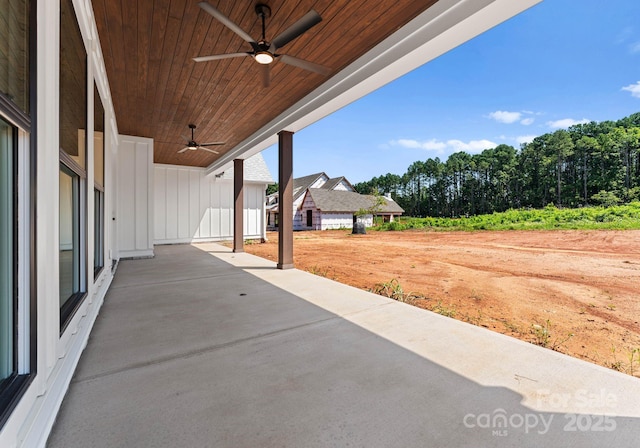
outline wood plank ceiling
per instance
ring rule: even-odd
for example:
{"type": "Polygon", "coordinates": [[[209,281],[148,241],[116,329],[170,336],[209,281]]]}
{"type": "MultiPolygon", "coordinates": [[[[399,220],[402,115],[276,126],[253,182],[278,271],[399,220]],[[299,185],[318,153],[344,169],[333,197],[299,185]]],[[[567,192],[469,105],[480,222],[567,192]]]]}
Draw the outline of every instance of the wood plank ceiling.
{"type": "Polygon", "coordinates": [[[313,8],[322,16],[323,21],[284,47],[280,52],[329,67],[333,72],[327,77],[276,61],[271,64],[271,86],[263,88],[260,67],[251,57],[196,63],[191,59],[196,56],[251,51],[249,44],[201,9],[195,0],[92,0],[119,128],[122,134],[150,137],[155,140],[155,162],[180,165],[207,166],[303,97],[437,1],[433,0],[262,0],[213,0],[209,2],[257,40],[261,35],[261,23],[254,9],[256,3],[267,3],[273,12],[266,25],[268,41],[273,38],[313,8]],[[221,155],[200,151],[176,152],[186,145],[181,136],[189,136],[188,123],[196,123],[196,142],[225,141],[226,145],[214,147],[221,155]]]}

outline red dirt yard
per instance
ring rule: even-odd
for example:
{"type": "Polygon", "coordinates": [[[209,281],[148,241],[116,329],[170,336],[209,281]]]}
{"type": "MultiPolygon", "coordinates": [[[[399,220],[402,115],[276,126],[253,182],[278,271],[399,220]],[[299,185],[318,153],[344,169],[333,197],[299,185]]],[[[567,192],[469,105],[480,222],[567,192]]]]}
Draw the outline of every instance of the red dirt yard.
{"type": "MultiPolygon", "coordinates": [[[[404,291],[420,298],[407,300],[415,305],[477,325],[640,377],[640,231],[512,231],[444,232],[408,231],[400,232],[370,232],[365,235],[351,235],[349,230],[298,232],[294,234],[294,261],[297,268],[366,290],[372,290],[379,284],[396,279],[404,291]]],[[[269,241],[263,244],[246,244],[245,251],[272,260],[277,260],[277,233],[269,233],[269,241]]]]}

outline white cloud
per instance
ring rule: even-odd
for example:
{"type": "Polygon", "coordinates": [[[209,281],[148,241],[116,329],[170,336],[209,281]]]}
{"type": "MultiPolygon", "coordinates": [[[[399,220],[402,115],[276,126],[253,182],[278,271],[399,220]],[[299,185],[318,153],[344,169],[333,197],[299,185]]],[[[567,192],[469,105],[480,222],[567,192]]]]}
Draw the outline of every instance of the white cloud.
{"type": "Polygon", "coordinates": [[[534,118],[526,118],[524,119],[519,122],[523,125],[527,126],[532,124],[535,120],[534,118]]]}
{"type": "Polygon", "coordinates": [[[414,149],[422,149],[426,150],[442,152],[446,148],[446,144],[433,139],[426,141],[421,142],[416,140],[410,139],[400,139],[398,140],[394,140],[390,142],[391,145],[414,149]]]}
{"type": "Polygon", "coordinates": [[[625,91],[629,91],[633,97],[640,98],[640,81],[639,81],[635,84],[631,84],[622,88],[621,90],[625,91]]]}
{"type": "Polygon", "coordinates": [[[515,138],[516,142],[519,144],[530,143],[536,137],[538,136],[534,135],[525,135],[523,136],[519,136],[515,138]]]}
{"type": "Polygon", "coordinates": [[[635,42],[629,45],[629,49],[630,53],[634,54],[640,52],[640,41],[636,42],[635,42]]]}
{"type": "Polygon", "coordinates": [[[567,128],[574,125],[581,124],[585,124],[591,121],[585,118],[580,120],[576,120],[571,118],[560,119],[560,120],[546,122],[548,126],[554,129],[567,128]]]}
{"type": "Polygon", "coordinates": [[[412,139],[399,139],[388,142],[393,146],[399,146],[412,149],[421,149],[431,151],[435,151],[439,154],[443,154],[446,149],[456,151],[465,151],[471,153],[478,153],[485,149],[497,147],[496,143],[485,139],[479,140],[473,140],[466,142],[456,139],[451,139],[446,141],[441,141],[434,139],[426,141],[420,141],[412,139]]]}
{"type": "Polygon", "coordinates": [[[489,113],[489,117],[499,122],[508,124],[513,123],[521,119],[523,113],[517,112],[501,111],[500,110],[493,112],[489,113]]]}
{"type": "Polygon", "coordinates": [[[499,111],[492,112],[487,115],[487,118],[490,118],[498,122],[507,124],[511,124],[519,121],[521,125],[527,126],[533,124],[536,118],[530,117],[524,117],[524,115],[537,115],[535,112],[526,110],[519,112],[507,111],[497,110],[499,111]]]}
{"type": "Polygon", "coordinates": [[[482,151],[482,150],[496,147],[498,145],[496,143],[485,139],[481,140],[472,140],[466,143],[456,139],[447,141],[447,146],[457,151],[464,151],[472,153],[477,153],[482,151]]]}

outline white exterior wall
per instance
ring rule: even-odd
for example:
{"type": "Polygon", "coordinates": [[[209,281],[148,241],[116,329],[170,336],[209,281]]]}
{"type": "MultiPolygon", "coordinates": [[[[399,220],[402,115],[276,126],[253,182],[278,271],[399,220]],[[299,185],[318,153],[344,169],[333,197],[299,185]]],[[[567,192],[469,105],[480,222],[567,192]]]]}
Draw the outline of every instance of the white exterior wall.
{"type": "Polygon", "coordinates": [[[321,213],[321,230],[325,230],[346,228],[351,229],[353,226],[353,213],[321,213]]]}
{"type": "Polygon", "coordinates": [[[343,180],[342,179],[333,189],[333,190],[346,191],[355,191],[343,180]]]}
{"type": "Polygon", "coordinates": [[[324,176],[321,176],[313,183],[308,187],[310,188],[319,188],[327,182],[328,178],[328,177],[324,176]]]}
{"type": "MultiPolygon", "coordinates": [[[[310,195],[305,195],[304,200],[298,212],[301,218],[301,221],[298,230],[325,230],[346,228],[349,229],[353,228],[353,219],[354,213],[347,212],[337,213],[323,212],[317,209],[315,203],[310,195]],[[311,210],[313,214],[312,219],[312,226],[308,228],[306,219],[308,210],[311,210]]],[[[373,215],[364,215],[357,218],[357,221],[364,223],[367,228],[373,226],[373,215]]]]}
{"type": "Polygon", "coordinates": [[[366,227],[372,227],[373,225],[373,215],[362,215],[357,218],[357,221],[361,223],[364,223],[366,227]]]}
{"type": "MultiPolygon", "coordinates": [[[[295,200],[293,204],[293,230],[302,230],[309,229],[306,225],[306,212],[303,213],[302,209],[303,205],[304,198],[306,197],[306,193],[303,193],[300,197],[295,200]]],[[[319,188],[327,182],[328,179],[329,178],[323,175],[318,178],[315,182],[311,184],[309,188],[319,188]]]]}
{"type": "Polygon", "coordinates": [[[293,203],[293,211],[292,209],[293,217],[293,230],[303,230],[306,228],[304,219],[303,218],[303,214],[301,209],[302,205],[305,195],[303,195],[296,199],[293,203]]]}
{"type": "MultiPolygon", "coordinates": [[[[32,313],[37,313],[36,328],[36,366],[30,366],[21,361],[20,373],[37,372],[6,422],[0,430],[0,447],[44,447],[48,436],[113,276],[111,266],[116,245],[114,241],[115,229],[109,224],[115,204],[115,177],[118,140],[117,127],[100,47],[97,43],[97,32],[89,1],[73,0],[87,55],[87,111],[94,111],[94,79],[100,93],[105,111],[105,254],[104,267],[95,280],[92,267],[94,247],[93,223],[94,217],[93,185],[94,139],[89,137],[87,144],[87,164],[85,221],[86,225],[87,295],[62,334],[60,334],[59,311],[59,187],[59,60],[60,12],[59,1],[38,1],[37,16],[37,70],[36,87],[38,92],[36,114],[37,128],[31,138],[37,139],[36,158],[36,243],[22,239],[28,227],[29,208],[24,198],[29,198],[28,141],[22,132],[19,137],[20,158],[18,171],[21,223],[19,277],[20,292],[27,300],[31,292],[29,288],[29,272],[23,268],[29,265],[28,244],[35,244],[36,303],[32,313]]],[[[25,348],[29,346],[30,331],[24,332],[28,315],[21,322],[19,356],[27,359],[25,348]]],[[[88,113],[87,127],[90,137],[93,133],[94,113],[88,113]]]]}
{"type": "Polygon", "coordinates": [[[305,195],[299,213],[302,220],[300,224],[300,230],[322,230],[321,214],[319,210],[317,210],[315,204],[312,199],[310,195],[305,195]],[[313,214],[312,219],[312,227],[307,226],[307,210],[311,210],[313,214]]]}
{"type": "MultiPolygon", "coordinates": [[[[341,228],[352,229],[353,227],[353,213],[321,213],[320,222],[320,230],[341,229],[341,228]]],[[[366,227],[371,227],[373,224],[373,215],[365,215],[357,218],[357,221],[364,223],[366,227]]]]}
{"type": "Polygon", "coordinates": [[[119,135],[120,143],[118,161],[119,183],[118,212],[116,218],[118,224],[119,252],[121,258],[142,257],[153,257],[153,140],[148,138],[119,135]]]}
{"type": "MultiPolygon", "coordinates": [[[[154,164],[154,232],[153,237],[155,244],[165,244],[228,240],[233,238],[233,206],[234,200],[233,181],[226,179],[220,179],[207,174],[204,168],[154,164]]],[[[244,182],[244,237],[250,239],[266,239],[265,215],[266,183],[244,182]]]]}

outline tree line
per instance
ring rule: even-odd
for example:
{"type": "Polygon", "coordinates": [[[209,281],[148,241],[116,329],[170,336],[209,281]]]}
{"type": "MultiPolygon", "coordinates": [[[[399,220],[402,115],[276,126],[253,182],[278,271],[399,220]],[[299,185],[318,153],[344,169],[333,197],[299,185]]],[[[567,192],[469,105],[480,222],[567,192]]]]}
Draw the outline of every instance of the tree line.
{"type": "Polygon", "coordinates": [[[513,208],[541,208],[551,203],[559,207],[577,207],[589,205],[612,205],[640,200],[640,112],[616,121],[594,122],[579,124],[534,138],[519,149],[503,144],[474,155],[464,152],[455,152],[444,162],[437,158],[413,162],[403,175],[387,174],[353,185],[358,192],[368,194],[375,192],[382,194],[390,193],[396,202],[405,209],[405,214],[412,216],[456,217],[504,211],[513,208]]]}

